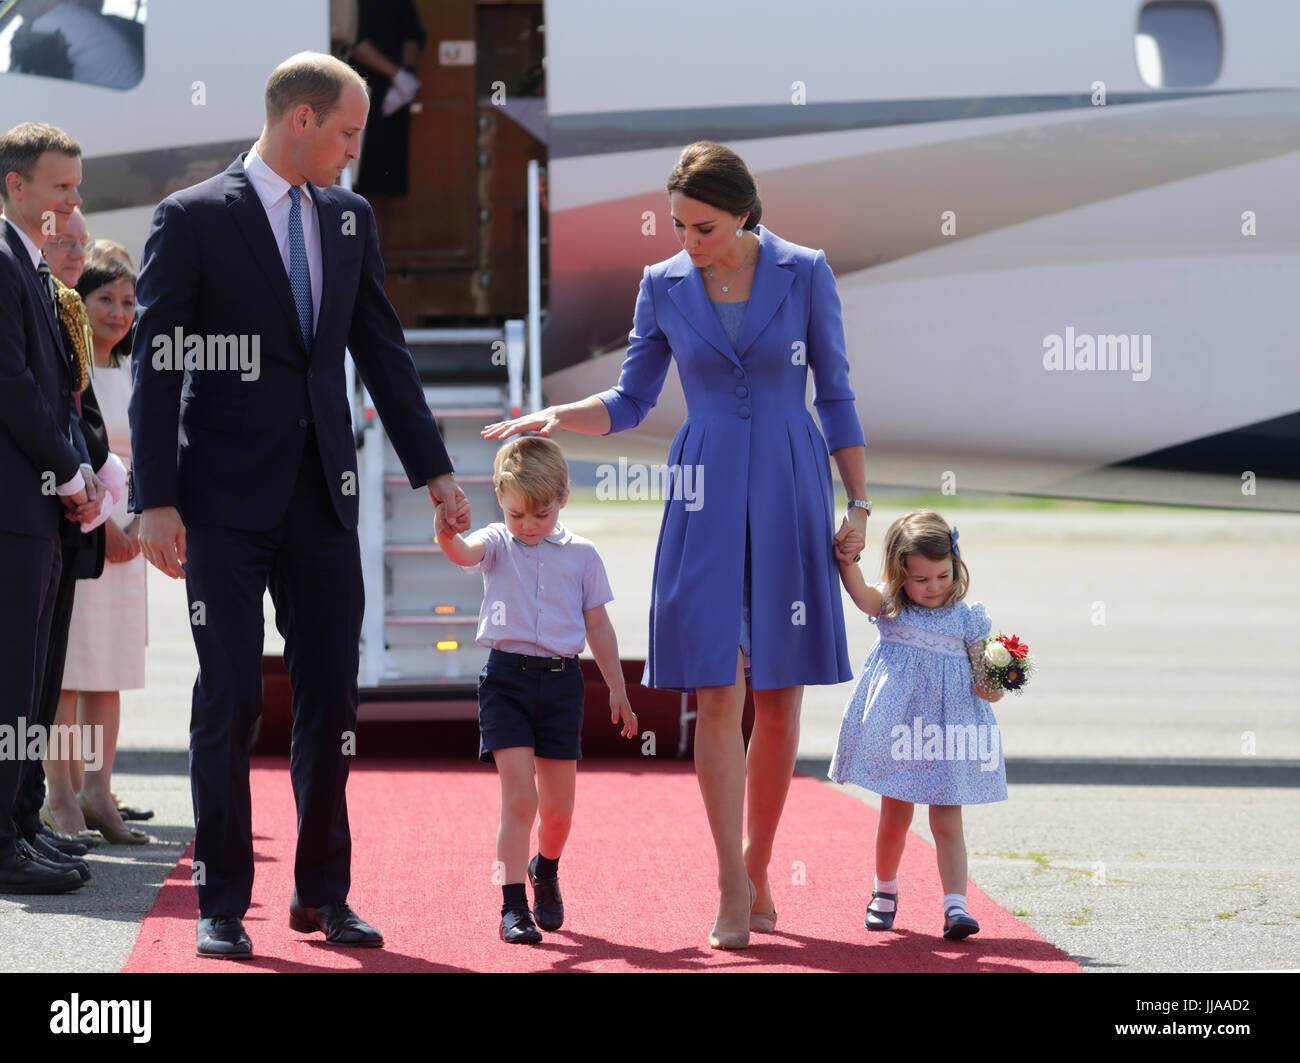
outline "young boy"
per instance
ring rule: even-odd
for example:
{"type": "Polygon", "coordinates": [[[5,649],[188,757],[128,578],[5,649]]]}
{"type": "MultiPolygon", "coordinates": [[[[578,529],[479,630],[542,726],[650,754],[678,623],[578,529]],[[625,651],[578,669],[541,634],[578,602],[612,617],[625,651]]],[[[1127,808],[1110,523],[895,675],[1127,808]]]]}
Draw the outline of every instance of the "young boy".
{"type": "Polygon", "coordinates": [[[570,830],[583,716],[584,687],[578,656],[587,642],[610,689],[611,719],[629,739],[637,734],[637,720],[628,703],[614,632],[603,605],[613,598],[601,559],[590,541],[574,535],[556,521],[569,495],[569,468],[557,443],[542,437],[523,435],[502,445],[494,462],[494,481],[505,520],[464,536],[451,532],[440,505],[436,515],[439,546],[454,563],[483,572],[485,590],[476,642],[492,648],[479,679],[480,760],[495,761],[500,778],[502,803],[496,855],[505,872],[500,935],[507,943],[535,944],[543,940],[539,929],[558,930],[564,921],[557,863],[570,830]],[[538,853],[526,868],[534,892],[534,926],[523,881],[533,821],[539,814],[538,853]]]}

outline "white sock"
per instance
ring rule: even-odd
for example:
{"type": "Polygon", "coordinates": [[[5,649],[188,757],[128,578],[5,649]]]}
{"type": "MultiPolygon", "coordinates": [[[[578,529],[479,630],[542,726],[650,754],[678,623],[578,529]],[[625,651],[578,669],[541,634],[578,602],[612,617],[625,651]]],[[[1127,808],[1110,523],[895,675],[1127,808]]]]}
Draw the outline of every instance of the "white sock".
{"type": "Polygon", "coordinates": [[[966,906],[966,896],[963,894],[945,894],[943,898],[943,909],[945,916],[952,907],[956,907],[960,908],[962,912],[968,914],[966,906]]]}
{"type": "MultiPolygon", "coordinates": [[[[893,912],[896,906],[894,901],[881,898],[874,898],[869,905],[869,909],[883,914],[893,912]]],[[[885,881],[875,878],[874,890],[878,892],[891,893],[897,895],[899,880],[897,876],[893,879],[885,881]]]]}

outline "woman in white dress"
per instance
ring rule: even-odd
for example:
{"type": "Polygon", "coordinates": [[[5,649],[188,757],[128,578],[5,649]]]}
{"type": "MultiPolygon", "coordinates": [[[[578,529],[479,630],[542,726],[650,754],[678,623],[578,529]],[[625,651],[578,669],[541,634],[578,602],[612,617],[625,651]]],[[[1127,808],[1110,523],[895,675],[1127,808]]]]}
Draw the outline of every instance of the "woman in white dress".
{"type": "MultiPolygon", "coordinates": [[[[125,496],[118,501],[105,525],[107,537],[104,573],[98,579],[77,582],[57,724],[92,726],[97,744],[95,763],[46,760],[47,812],[60,830],[74,834],[87,827],[99,830],[113,843],[145,844],[149,835],[125,826],[110,790],[119,727],[121,690],[142,688],[145,684],[146,606],[146,569],[125,496]]],[[[119,262],[100,261],[86,269],[76,287],[85,304],[92,331],[94,383],[111,451],[130,467],[130,434],[128,418],[131,378],[129,358],[112,352],[129,331],[134,318],[135,276],[119,262]]]]}

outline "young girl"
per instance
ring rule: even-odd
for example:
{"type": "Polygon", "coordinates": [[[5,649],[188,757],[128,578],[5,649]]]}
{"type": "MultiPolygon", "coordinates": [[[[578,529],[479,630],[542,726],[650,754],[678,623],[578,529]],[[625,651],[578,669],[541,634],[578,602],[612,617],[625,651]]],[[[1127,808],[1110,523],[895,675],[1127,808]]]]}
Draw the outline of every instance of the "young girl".
{"type": "MultiPolygon", "coordinates": [[[[841,578],[854,603],[879,626],[879,641],[870,651],[845,712],[829,775],[833,781],[854,783],[883,795],[876,844],[876,877],[865,925],[870,930],[891,930],[899,903],[898,869],[916,802],[928,804],[943,889],[944,938],[959,939],[978,932],[979,926],[966,910],[967,859],[960,806],[1007,799],[999,730],[989,704],[1003,696],[973,681],[974,646],[989,634],[991,623],[982,603],[964,603],[970,576],[957,548],[957,535],[935,511],[919,511],[906,514],[891,525],[884,539],[884,582],[867,586],[849,548],[839,558],[841,578]]],[[[846,545],[860,549],[860,540],[846,545]]]]}

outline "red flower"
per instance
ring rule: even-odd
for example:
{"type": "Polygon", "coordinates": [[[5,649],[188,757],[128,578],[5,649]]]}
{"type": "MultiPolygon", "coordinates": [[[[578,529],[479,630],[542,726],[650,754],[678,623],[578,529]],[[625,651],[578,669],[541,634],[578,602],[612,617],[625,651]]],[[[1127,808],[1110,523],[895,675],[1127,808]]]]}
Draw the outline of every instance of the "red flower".
{"type": "Polygon", "coordinates": [[[1024,658],[1028,652],[1028,647],[1019,641],[1017,636],[1012,635],[1008,636],[999,636],[999,640],[1015,658],[1020,659],[1024,658]]]}

